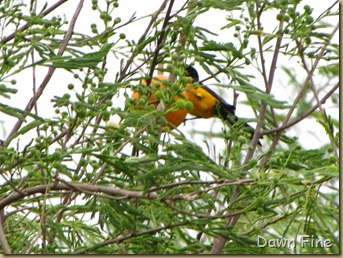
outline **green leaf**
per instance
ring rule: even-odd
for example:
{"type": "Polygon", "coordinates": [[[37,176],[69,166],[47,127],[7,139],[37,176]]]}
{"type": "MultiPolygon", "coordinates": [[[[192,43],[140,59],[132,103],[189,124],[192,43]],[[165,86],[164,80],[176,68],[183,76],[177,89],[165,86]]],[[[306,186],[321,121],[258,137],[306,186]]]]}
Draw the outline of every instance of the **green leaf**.
{"type": "Polygon", "coordinates": [[[10,95],[9,95],[5,93],[10,93],[14,94],[17,93],[17,89],[9,88],[5,86],[7,85],[1,84],[0,87],[0,95],[6,98],[10,98],[10,95]]]}
{"type": "Polygon", "coordinates": [[[124,163],[130,164],[134,164],[148,162],[157,161],[158,159],[158,157],[144,157],[138,158],[140,157],[129,157],[125,159],[124,163]]]}
{"type": "Polygon", "coordinates": [[[78,57],[74,58],[70,57],[56,57],[46,61],[47,62],[52,64],[46,66],[49,66],[57,68],[64,68],[68,70],[75,69],[77,69],[85,67],[95,68],[103,59],[108,53],[113,46],[115,44],[104,44],[100,50],[96,52],[84,54],[82,57],[78,57]]]}
{"type": "Polygon", "coordinates": [[[236,51],[236,50],[235,46],[231,43],[218,43],[214,41],[208,41],[204,42],[203,46],[199,48],[202,51],[227,51],[225,52],[232,51],[236,51]]]}
{"type": "MultiPolygon", "coordinates": [[[[7,141],[10,141],[15,138],[19,136],[19,135],[23,135],[29,131],[41,125],[45,122],[43,119],[38,119],[40,120],[35,120],[32,122],[28,124],[23,127],[18,131],[11,136],[7,141]]],[[[6,143],[5,144],[6,146],[6,143]]]]}
{"type": "Polygon", "coordinates": [[[240,9],[239,6],[246,1],[243,0],[205,0],[200,2],[203,7],[206,7],[223,10],[230,11],[234,10],[238,10],[240,9]]]}
{"type": "Polygon", "coordinates": [[[267,105],[277,109],[284,109],[292,107],[292,105],[287,105],[287,101],[280,101],[275,99],[273,95],[267,94],[259,90],[252,86],[248,85],[245,85],[241,86],[231,86],[229,87],[238,91],[246,93],[249,97],[255,101],[265,101],[267,105]]]}
{"type": "Polygon", "coordinates": [[[19,109],[2,104],[0,104],[0,111],[10,116],[12,116],[17,118],[23,121],[25,120],[25,116],[24,111],[23,111],[19,109]]]}

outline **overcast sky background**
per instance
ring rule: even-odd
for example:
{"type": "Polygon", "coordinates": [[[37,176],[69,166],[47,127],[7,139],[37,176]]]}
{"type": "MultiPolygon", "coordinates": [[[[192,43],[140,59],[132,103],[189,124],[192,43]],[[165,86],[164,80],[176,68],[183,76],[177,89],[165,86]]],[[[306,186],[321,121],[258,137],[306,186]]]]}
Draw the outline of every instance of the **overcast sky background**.
{"type": "MultiPolygon", "coordinates": [[[[137,41],[145,29],[150,19],[149,15],[158,9],[163,1],[159,0],[139,0],[119,1],[119,7],[114,13],[114,17],[120,17],[122,22],[126,22],[134,14],[138,18],[147,16],[146,18],[135,22],[118,31],[118,33],[124,32],[128,39],[134,39],[137,41]]],[[[56,95],[61,96],[68,91],[66,86],[70,83],[79,84],[70,73],[57,69],[46,89],[38,102],[39,115],[45,117],[50,117],[55,116],[53,105],[50,100],[56,95]]],[[[313,119],[306,119],[293,128],[287,131],[287,136],[297,136],[301,138],[300,142],[308,149],[316,148],[322,145],[322,139],[328,140],[326,134],[322,127],[313,119]],[[309,134],[307,128],[311,129],[316,128],[316,134],[309,134]]],[[[208,35],[208,37],[220,42],[235,42],[234,37],[228,33],[228,30],[220,30],[223,26],[227,24],[226,18],[229,13],[216,10],[210,10],[197,18],[194,25],[209,28],[219,36],[214,36],[208,35]]],[[[193,127],[202,131],[207,132],[209,127],[214,127],[214,132],[220,132],[222,127],[222,122],[218,119],[199,119],[192,121],[188,121],[185,126],[180,126],[179,130],[186,134],[199,144],[205,147],[202,140],[208,140],[219,149],[225,148],[221,139],[205,139],[201,136],[191,133],[193,127]]],[[[10,100],[5,99],[0,96],[0,102],[7,104],[13,105],[19,108],[24,109],[32,95],[32,70],[28,69],[15,77],[17,83],[14,87],[18,88],[18,93],[12,96],[10,100]]],[[[99,13],[91,10],[91,0],[86,0],[76,25],[76,31],[92,35],[90,32],[90,25],[99,20],[99,13]]],[[[271,93],[279,100],[289,100],[291,95],[292,102],[297,93],[290,91],[287,87],[288,78],[283,76],[279,69],[276,74],[274,81],[273,89],[278,89],[271,93]]],[[[335,2],[334,0],[322,1],[307,0],[303,1],[302,5],[307,4],[314,8],[312,16],[315,18],[335,2]]],[[[1,113],[0,122],[4,130],[0,130],[0,138],[5,139],[17,120],[1,113]]],[[[248,107],[238,103],[245,98],[242,92],[239,97],[236,114],[241,117],[253,117],[253,111],[248,107]]],[[[115,60],[108,60],[110,65],[106,81],[113,82],[119,67],[119,62],[115,60]]],[[[256,79],[252,80],[252,84],[263,90],[264,86],[262,78],[251,66],[247,66],[245,74],[256,74],[256,79]]],[[[79,1],[69,1],[64,4],[63,9],[68,20],[70,20],[79,1]]],[[[329,114],[338,119],[338,108],[330,105],[330,101],[323,106],[329,114]]],[[[266,32],[272,32],[276,25],[267,21],[270,16],[262,18],[262,24],[266,32]]],[[[37,67],[37,88],[42,81],[48,68],[42,67],[37,67]]],[[[279,58],[278,67],[285,66],[293,66],[299,59],[289,60],[291,59],[279,58]]],[[[232,99],[232,91],[215,88],[230,103],[232,99]]],[[[123,107],[125,99],[123,97],[114,101],[114,105],[123,107]]],[[[204,78],[208,76],[200,67],[196,65],[200,75],[200,79],[204,78]]],[[[338,16],[327,20],[330,23],[334,26],[338,23],[338,16]]],[[[185,1],[176,0],[174,10],[177,10],[185,1]]],[[[229,83],[222,74],[217,78],[223,83],[229,83]]],[[[50,16],[62,15],[60,7],[56,12],[52,12],[50,16]]],[[[304,71],[299,71],[299,78],[305,79],[306,75],[304,71]]],[[[23,146],[31,139],[21,140],[21,146],[23,146]]],[[[207,85],[215,84],[216,80],[208,80],[207,85]]],[[[46,1],[40,1],[39,11],[46,1]]],[[[338,43],[338,32],[335,37],[335,42],[338,43]]],[[[119,122],[117,116],[110,119],[119,122]]],[[[103,28],[99,26],[97,31],[101,32],[103,28]]],[[[269,72],[269,59],[266,64],[269,72]]],[[[35,137],[35,131],[29,137],[35,137]]],[[[16,146],[16,141],[12,141],[12,145],[16,146]]],[[[325,93],[321,93],[320,97],[324,97],[325,93]]],[[[50,7],[53,1],[48,1],[50,7]]],[[[13,31],[7,31],[7,35],[13,31]]],[[[321,86],[319,81],[317,86],[321,86]]],[[[185,15],[184,12],[179,15],[185,15]]]]}

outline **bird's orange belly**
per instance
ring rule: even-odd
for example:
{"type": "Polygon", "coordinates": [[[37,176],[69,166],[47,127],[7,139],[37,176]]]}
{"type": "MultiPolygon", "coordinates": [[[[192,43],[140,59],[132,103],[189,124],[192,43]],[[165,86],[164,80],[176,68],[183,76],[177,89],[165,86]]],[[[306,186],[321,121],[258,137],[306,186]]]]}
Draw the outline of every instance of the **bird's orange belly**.
{"type": "MultiPolygon", "coordinates": [[[[184,122],[186,116],[188,112],[186,109],[181,109],[183,110],[179,110],[168,112],[166,115],[166,119],[168,122],[168,126],[171,130],[177,127],[183,122],[184,122]]],[[[154,94],[151,94],[148,101],[154,105],[156,109],[159,103],[157,102],[154,94]]],[[[160,75],[155,79],[155,77],[152,81],[152,83],[156,82],[160,82],[163,80],[167,80],[168,78],[164,76],[160,75]]],[[[140,94],[138,92],[134,92],[131,97],[138,100],[140,98],[140,94]]],[[[167,108],[168,109],[172,108],[170,104],[167,108]]],[[[175,100],[179,99],[179,97],[175,97],[175,100]]],[[[161,84],[161,88],[164,88],[163,84],[162,86],[161,84]]]]}
{"type": "Polygon", "coordinates": [[[212,96],[198,89],[189,89],[185,91],[184,92],[184,96],[185,94],[187,100],[192,102],[193,104],[193,109],[189,111],[189,115],[190,114],[197,117],[204,118],[209,118],[214,116],[217,102],[212,96]]]}

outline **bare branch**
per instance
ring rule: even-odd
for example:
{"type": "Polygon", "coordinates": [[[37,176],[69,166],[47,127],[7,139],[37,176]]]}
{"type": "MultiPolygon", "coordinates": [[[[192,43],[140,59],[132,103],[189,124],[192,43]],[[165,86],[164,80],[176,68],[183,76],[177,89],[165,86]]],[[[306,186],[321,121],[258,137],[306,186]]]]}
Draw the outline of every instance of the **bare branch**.
{"type": "MultiPolygon", "coordinates": [[[[132,191],[124,189],[114,187],[104,186],[100,186],[87,184],[75,183],[54,183],[52,184],[40,185],[24,189],[22,191],[23,194],[16,192],[14,192],[8,196],[0,200],[0,209],[2,209],[8,205],[27,196],[39,193],[45,194],[47,192],[53,193],[54,191],[60,191],[64,190],[69,192],[70,190],[79,192],[94,193],[99,192],[113,196],[120,196],[126,198],[137,198],[152,199],[156,199],[160,198],[158,194],[154,193],[146,193],[143,191],[132,191]]],[[[190,200],[189,196],[176,196],[168,199],[177,200],[183,200],[188,201],[190,200]]],[[[61,195],[61,192],[57,193],[61,195]]]]}
{"type": "Polygon", "coordinates": [[[320,105],[324,104],[329,97],[337,90],[339,86],[339,81],[320,101],[310,109],[306,112],[301,115],[297,118],[290,122],[277,128],[272,129],[263,131],[260,132],[261,135],[266,135],[282,131],[298,123],[307,117],[311,114],[318,108],[320,107],[320,105]]]}
{"type": "Polygon", "coordinates": [[[170,0],[169,6],[166,13],[162,27],[161,32],[158,38],[157,44],[152,61],[150,70],[149,74],[149,78],[147,80],[147,85],[150,85],[151,79],[152,79],[155,67],[157,64],[157,60],[159,52],[162,47],[163,39],[164,41],[165,30],[169,22],[170,18],[171,11],[174,3],[174,0],[170,0]]]}

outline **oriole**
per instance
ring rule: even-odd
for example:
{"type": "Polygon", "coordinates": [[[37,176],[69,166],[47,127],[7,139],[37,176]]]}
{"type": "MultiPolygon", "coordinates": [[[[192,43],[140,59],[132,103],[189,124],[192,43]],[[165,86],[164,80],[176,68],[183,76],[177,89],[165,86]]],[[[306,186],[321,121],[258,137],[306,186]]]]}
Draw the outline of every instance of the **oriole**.
{"type": "MultiPolygon", "coordinates": [[[[193,108],[190,110],[180,110],[174,111],[167,113],[166,118],[167,121],[172,124],[171,129],[173,129],[173,126],[178,127],[185,119],[187,113],[196,117],[201,118],[205,118],[218,117],[223,119],[229,123],[229,124],[234,125],[240,120],[235,114],[235,107],[229,104],[216,93],[208,87],[204,85],[200,85],[199,87],[190,87],[193,83],[199,81],[199,77],[197,72],[191,65],[186,68],[187,75],[193,79],[193,82],[186,85],[188,88],[182,92],[186,99],[187,100],[193,102],[193,108]]],[[[254,133],[254,129],[245,122],[242,129],[248,132],[252,137],[254,133]]],[[[152,79],[152,83],[159,81],[167,79],[164,75],[160,75],[152,79]]],[[[151,94],[149,101],[150,103],[154,103],[155,107],[157,107],[156,99],[154,94],[151,94]]],[[[134,92],[131,98],[137,99],[140,97],[139,92],[134,92]]],[[[161,85],[161,88],[164,88],[164,85],[161,85]]],[[[258,143],[260,146],[261,144],[259,141],[258,143]]],[[[174,98],[178,99],[179,97],[174,98]]]]}

